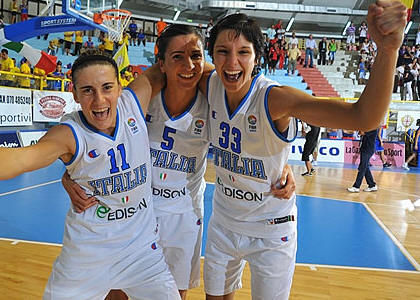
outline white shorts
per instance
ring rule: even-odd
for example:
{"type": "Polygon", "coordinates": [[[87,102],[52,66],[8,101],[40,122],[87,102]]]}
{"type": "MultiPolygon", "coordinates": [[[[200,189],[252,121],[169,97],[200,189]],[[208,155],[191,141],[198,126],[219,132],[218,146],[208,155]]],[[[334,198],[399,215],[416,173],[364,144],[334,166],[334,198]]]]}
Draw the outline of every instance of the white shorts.
{"type": "Polygon", "coordinates": [[[177,214],[161,216],[156,218],[158,225],[160,238],[159,243],[162,248],[167,263],[179,290],[186,290],[200,286],[200,265],[202,234],[202,221],[193,211],[182,214],[177,214]]]}
{"type": "Polygon", "coordinates": [[[156,249],[145,249],[139,256],[139,252],[129,254],[121,260],[114,260],[110,257],[109,263],[89,268],[82,268],[77,265],[63,264],[59,257],[55,262],[44,293],[43,300],[59,300],[90,299],[99,300],[104,299],[111,289],[121,289],[133,300],[150,300],[154,299],[177,300],[181,299],[174,280],[165,261],[162,251],[158,245],[156,249]]]}
{"type": "Polygon", "coordinates": [[[348,45],[350,43],[355,44],[355,35],[348,35],[347,37],[347,41],[346,41],[348,45]]]}
{"type": "Polygon", "coordinates": [[[246,260],[249,264],[251,273],[251,291],[253,300],[287,300],[289,296],[295,267],[295,263],[297,244],[296,232],[291,233],[290,236],[277,238],[257,238],[248,236],[233,232],[210,220],[204,263],[204,278],[205,290],[208,295],[217,296],[225,295],[230,293],[241,287],[241,277],[246,260]]]}

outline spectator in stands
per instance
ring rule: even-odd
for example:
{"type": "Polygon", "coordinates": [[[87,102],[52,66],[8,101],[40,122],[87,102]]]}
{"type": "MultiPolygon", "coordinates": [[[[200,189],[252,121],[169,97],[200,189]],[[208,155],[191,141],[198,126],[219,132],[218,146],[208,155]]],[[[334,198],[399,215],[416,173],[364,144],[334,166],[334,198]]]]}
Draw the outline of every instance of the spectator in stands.
{"type": "Polygon", "coordinates": [[[274,75],[275,73],[277,63],[279,59],[280,51],[278,43],[275,43],[274,45],[270,47],[269,58],[269,74],[274,75]]]}
{"type": "Polygon", "coordinates": [[[367,25],[365,21],[364,20],[361,24],[361,25],[358,30],[359,32],[359,47],[361,47],[361,46],[365,40],[367,40],[368,29],[367,25]]]}
{"type": "Polygon", "coordinates": [[[301,174],[303,176],[311,176],[316,173],[316,171],[313,167],[310,159],[310,155],[313,154],[314,151],[318,143],[318,139],[320,134],[320,127],[319,127],[302,122],[302,135],[305,136],[305,142],[301,160],[305,162],[306,170],[307,171],[301,174]]]}
{"type": "Polygon", "coordinates": [[[337,45],[335,39],[333,38],[328,45],[329,57],[329,61],[332,66],[333,63],[335,58],[335,54],[337,50],[337,45]]]}
{"type": "Polygon", "coordinates": [[[167,24],[168,23],[164,22],[162,17],[159,19],[161,20],[156,23],[157,34],[158,36],[159,37],[163,30],[166,28],[167,24]]]}
{"type": "Polygon", "coordinates": [[[417,159],[420,159],[420,154],[419,156],[420,150],[420,138],[419,140],[420,132],[420,119],[417,119],[416,124],[417,128],[418,127],[413,134],[412,141],[410,141],[410,145],[412,146],[412,153],[407,159],[404,163],[402,167],[406,170],[410,170],[409,166],[408,168],[409,163],[416,157],[417,154],[417,159]]]}
{"type": "Polygon", "coordinates": [[[299,42],[297,36],[296,38],[296,34],[293,30],[291,38],[289,40],[289,47],[288,47],[289,49],[292,48],[292,44],[295,44],[297,49],[298,47],[299,42]]]}
{"type": "Polygon", "coordinates": [[[54,80],[50,81],[49,88],[49,89],[57,91],[61,91],[63,86],[63,80],[65,77],[65,76],[62,70],[62,65],[61,63],[57,63],[56,70],[47,76],[50,77],[57,78],[60,80],[54,80]]]}
{"type": "Polygon", "coordinates": [[[347,37],[346,44],[347,42],[347,49],[350,50],[356,50],[355,47],[355,37],[356,29],[353,22],[351,22],[351,23],[347,29],[346,31],[347,37]]]}
{"type": "Polygon", "coordinates": [[[419,25],[417,34],[416,35],[415,45],[417,46],[420,45],[420,25],[419,25]]]}
{"type": "Polygon", "coordinates": [[[137,40],[137,44],[139,47],[141,42],[145,48],[146,44],[146,37],[144,31],[143,33],[143,29],[140,28],[138,33],[137,40]]]}
{"type": "Polygon", "coordinates": [[[73,39],[74,32],[72,31],[66,31],[68,32],[64,32],[64,54],[69,56],[71,48],[72,47],[73,39]]]}
{"type": "Polygon", "coordinates": [[[323,64],[321,65],[325,65],[326,63],[327,57],[326,59],[327,53],[327,46],[328,46],[327,42],[327,38],[325,37],[324,36],[320,42],[319,42],[318,46],[319,56],[318,65],[323,64]]]}
{"type": "Polygon", "coordinates": [[[358,67],[359,81],[358,79],[359,84],[363,84],[366,82],[364,82],[366,75],[366,69],[365,60],[362,58],[361,57],[358,67]]]}
{"type": "MultiPolygon", "coordinates": [[[[20,73],[23,74],[31,74],[31,71],[30,64],[27,60],[26,58],[23,58],[20,68],[20,73]]],[[[20,76],[19,79],[19,86],[22,88],[31,88],[31,81],[30,77],[26,77],[20,76]]]]}
{"type": "Polygon", "coordinates": [[[130,43],[129,41],[130,46],[136,46],[137,38],[137,32],[138,28],[137,24],[136,24],[134,19],[132,19],[130,24],[129,25],[130,43]]]}
{"type": "Polygon", "coordinates": [[[363,178],[365,178],[368,185],[369,186],[363,190],[366,192],[373,192],[378,190],[377,186],[373,178],[369,165],[369,161],[371,157],[374,153],[375,147],[375,141],[377,134],[377,129],[371,131],[365,132],[361,132],[363,135],[361,140],[360,153],[360,161],[357,176],[355,181],[352,187],[347,188],[348,191],[352,193],[358,193],[360,190],[360,188],[363,178]]]}
{"type": "Polygon", "coordinates": [[[351,140],[353,140],[355,137],[356,132],[353,130],[347,130],[343,129],[342,131],[341,129],[342,135],[342,139],[351,140]]]}
{"type": "MultiPolygon", "coordinates": [[[[10,72],[12,72],[15,66],[14,62],[13,61],[8,55],[8,50],[6,49],[2,49],[1,52],[1,71],[10,72]]],[[[14,79],[13,75],[9,74],[1,74],[0,79],[1,77],[1,85],[6,86],[13,86],[14,79]]]]}
{"type": "Polygon", "coordinates": [[[73,56],[79,56],[83,45],[83,37],[84,35],[83,31],[76,31],[75,34],[75,45],[74,49],[73,56]]]}
{"type": "Polygon", "coordinates": [[[106,34],[103,40],[104,48],[105,53],[112,57],[114,50],[114,42],[109,39],[107,35],[106,34]]]}
{"type": "Polygon", "coordinates": [[[411,86],[414,79],[414,77],[412,73],[409,65],[406,65],[404,68],[404,72],[402,80],[403,80],[403,96],[401,100],[409,100],[409,101],[413,100],[412,86],[411,86]]]}
{"type": "Polygon", "coordinates": [[[338,129],[326,128],[327,138],[332,139],[338,139],[338,129]]]}
{"type": "Polygon", "coordinates": [[[28,5],[26,0],[22,0],[22,4],[20,6],[21,21],[26,21],[28,18],[28,5]]]}
{"type": "Polygon", "coordinates": [[[274,38],[276,35],[276,31],[274,27],[276,25],[272,24],[270,28],[268,28],[266,32],[267,36],[269,39],[270,40],[274,39],[274,38]]]}
{"type": "Polygon", "coordinates": [[[308,39],[306,40],[305,45],[306,50],[305,51],[305,63],[304,68],[307,68],[308,64],[309,59],[310,60],[310,64],[309,67],[312,68],[313,68],[314,51],[316,48],[316,43],[314,39],[313,38],[312,34],[310,34],[308,39]]]}
{"type": "Polygon", "coordinates": [[[56,48],[55,44],[53,40],[50,40],[49,43],[47,50],[47,54],[55,56],[56,54],[56,48]]]}
{"type": "Polygon", "coordinates": [[[19,79],[22,78],[18,75],[16,74],[20,74],[20,69],[17,65],[16,60],[17,59],[13,58],[12,59],[14,66],[14,68],[10,71],[14,74],[13,77],[13,87],[18,87],[19,85],[19,79]]]}
{"type": "Polygon", "coordinates": [[[89,36],[87,41],[85,42],[83,46],[84,50],[91,49],[95,48],[94,41],[93,43],[92,38],[93,37],[89,36]]]}
{"type": "Polygon", "coordinates": [[[369,51],[370,45],[369,40],[365,39],[360,45],[360,51],[361,51],[365,50],[363,51],[369,52],[370,50],[369,51]]]}
{"type": "Polygon", "coordinates": [[[208,45],[210,36],[210,32],[214,25],[213,23],[213,19],[211,18],[210,18],[205,31],[205,50],[208,50],[208,45]]]}
{"type": "Polygon", "coordinates": [[[201,23],[199,23],[198,26],[197,30],[201,37],[204,42],[205,39],[205,29],[201,23]]]}
{"type": "Polygon", "coordinates": [[[275,24],[274,28],[276,32],[276,35],[277,39],[281,40],[282,37],[284,33],[284,31],[282,27],[282,20],[277,20],[279,21],[275,24]]]}
{"type": "Polygon", "coordinates": [[[290,43],[291,47],[288,51],[288,75],[294,75],[295,70],[296,68],[296,64],[298,59],[301,55],[301,51],[297,48],[297,44],[293,43],[290,43]]]}
{"type": "Polygon", "coordinates": [[[418,57],[414,57],[414,58],[411,64],[409,64],[410,69],[412,76],[413,74],[413,79],[411,87],[412,87],[413,100],[419,100],[418,85],[419,69],[420,67],[418,63],[418,57]]]}
{"type": "Polygon", "coordinates": [[[376,138],[375,143],[375,151],[380,158],[382,162],[383,166],[383,168],[389,168],[392,164],[387,162],[387,160],[384,154],[383,139],[383,128],[381,125],[378,129],[376,138]]]}
{"type": "Polygon", "coordinates": [[[46,74],[45,70],[35,67],[34,66],[33,73],[34,75],[40,77],[35,80],[35,85],[36,89],[43,90],[46,86],[47,88],[46,74]]]}
{"type": "Polygon", "coordinates": [[[13,24],[17,22],[18,8],[17,0],[13,0],[10,2],[10,6],[9,6],[11,14],[11,19],[10,23],[13,24]]]}

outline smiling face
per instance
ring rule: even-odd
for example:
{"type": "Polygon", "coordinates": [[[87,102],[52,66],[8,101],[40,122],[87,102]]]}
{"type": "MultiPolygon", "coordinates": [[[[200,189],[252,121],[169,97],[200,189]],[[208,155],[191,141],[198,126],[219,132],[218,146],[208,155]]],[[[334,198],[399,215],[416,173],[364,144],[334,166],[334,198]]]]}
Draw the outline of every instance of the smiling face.
{"type": "Polygon", "coordinates": [[[253,44],[245,38],[243,34],[240,34],[237,38],[235,31],[228,29],[220,32],[217,37],[214,47],[213,60],[216,70],[222,81],[226,90],[228,97],[235,95],[241,99],[245,96],[252,82],[252,74],[254,67],[256,64],[256,56],[253,44]]]}
{"type": "Polygon", "coordinates": [[[98,130],[108,135],[112,135],[115,129],[117,112],[117,102],[122,90],[121,85],[119,84],[115,74],[114,68],[108,64],[94,64],[78,69],[76,72],[75,77],[73,94],[75,101],[81,105],[84,116],[89,124],[98,130]]]}
{"type": "Polygon", "coordinates": [[[203,45],[200,38],[195,34],[188,34],[175,36],[170,40],[164,54],[164,59],[159,61],[160,63],[161,71],[166,74],[168,86],[171,85],[175,85],[179,88],[186,89],[195,89],[203,73],[204,62],[203,45]]]}

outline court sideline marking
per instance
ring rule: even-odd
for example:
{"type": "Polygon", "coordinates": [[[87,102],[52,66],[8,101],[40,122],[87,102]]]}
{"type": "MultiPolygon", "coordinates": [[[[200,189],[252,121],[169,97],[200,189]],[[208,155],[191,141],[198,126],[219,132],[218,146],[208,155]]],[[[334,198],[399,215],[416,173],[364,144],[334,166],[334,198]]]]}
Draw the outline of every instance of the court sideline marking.
{"type": "Polygon", "coordinates": [[[32,189],[44,186],[55,183],[61,182],[61,179],[59,179],[57,180],[51,181],[27,187],[3,193],[0,193],[0,197],[3,196],[15,193],[32,189]]]}

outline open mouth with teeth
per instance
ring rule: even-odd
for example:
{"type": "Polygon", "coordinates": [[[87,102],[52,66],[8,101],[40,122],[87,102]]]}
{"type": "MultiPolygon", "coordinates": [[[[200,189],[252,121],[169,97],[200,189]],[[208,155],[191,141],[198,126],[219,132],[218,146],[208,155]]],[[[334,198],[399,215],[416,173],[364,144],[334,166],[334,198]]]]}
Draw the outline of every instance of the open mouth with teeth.
{"type": "Polygon", "coordinates": [[[99,120],[103,120],[107,119],[110,113],[110,108],[104,108],[102,109],[92,110],[92,113],[95,118],[95,119],[99,120]]]}
{"type": "Polygon", "coordinates": [[[194,75],[194,73],[189,73],[191,74],[179,74],[179,78],[180,77],[183,79],[189,79],[193,77],[194,75]]]}
{"type": "Polygon", "coordinates": [[[242,71],[224,71],[224,76],[228,82],[234,82],[238,80],[242,74],[242,71]]]}

